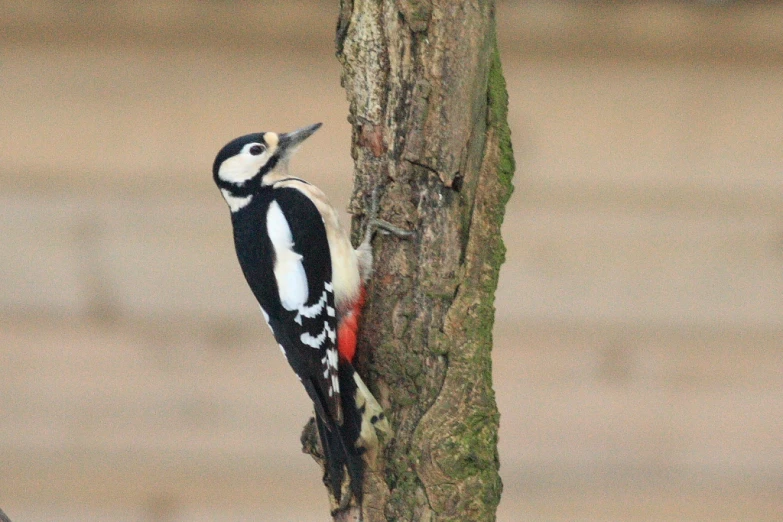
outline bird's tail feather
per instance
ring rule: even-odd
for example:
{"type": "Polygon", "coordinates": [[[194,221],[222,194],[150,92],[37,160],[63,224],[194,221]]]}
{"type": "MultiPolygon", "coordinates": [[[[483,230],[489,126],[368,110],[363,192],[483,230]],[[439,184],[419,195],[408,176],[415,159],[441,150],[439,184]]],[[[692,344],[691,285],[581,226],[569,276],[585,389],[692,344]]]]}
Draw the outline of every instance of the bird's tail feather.
{"type": "Polygon", "coordinates": [[[335,427],[329,429],[319,415],[316,415],[316,424],[319,437],[324,456],[324,481],[338,505],[340,503],[342,490],[342,483],[344,478],[345,462],[344,452],[338,431],[335,427]]]}
{"type": "Polygon", "coordinates": [[[391,429],[381,407],[352,366],[345,361],[341,361],[338,374],[343,408],[343,422],[340,426],[331,420],[325,420],[316,415],[318,432],[326,461],[324,468],[324,481],[338,505],[344,505],[349,499],[340,500],[349,492],[361,505],[365,468],[368,464],[373,468],[380,444],[378,437],[378,432],[391,436],[391,429]],[[350,481],[350,490],[344,482],[346,470],[350,481]]]}
{"type": "Polygon", "coordinates": [[[344,494],[343,485],[346,469],[350,480],[350,492],[356,499],[357,503],[361,505],[362,495],[362,486],[364,475],[364,463],[362,459],[364,448],[358,445],[362,423],[362,412],[353,404],[357,387],[353,378],[354,370],[349,364],[341,364],[338,375],[340,382],[341,397],[343,401],[343,423],[339,425],[331,419],[325,420],[316,415],[317,427],[326,462],[324,468],[325,473],[324,480],[337,504],[344,504],[341,500],[344,494]]]}

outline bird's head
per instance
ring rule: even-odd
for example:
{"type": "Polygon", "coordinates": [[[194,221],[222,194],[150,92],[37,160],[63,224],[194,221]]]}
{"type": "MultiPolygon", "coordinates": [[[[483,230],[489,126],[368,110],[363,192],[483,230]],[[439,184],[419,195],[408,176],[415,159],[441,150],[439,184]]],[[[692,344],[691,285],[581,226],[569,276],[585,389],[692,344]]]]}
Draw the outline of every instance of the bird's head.
{"type": "Polygon", "coordinates": [[[302,142],[320,128],[321,122],[289,133],[279,134],[268,132],[249,134],[235,139],[224,146],[216,156],[213,166],[213,178],[231,206],[229,196],[235,198],[245,198],[252,194],[265,184],[269,184],[277,177],[273,174],[287,174],[288,160],[302,142]]]}

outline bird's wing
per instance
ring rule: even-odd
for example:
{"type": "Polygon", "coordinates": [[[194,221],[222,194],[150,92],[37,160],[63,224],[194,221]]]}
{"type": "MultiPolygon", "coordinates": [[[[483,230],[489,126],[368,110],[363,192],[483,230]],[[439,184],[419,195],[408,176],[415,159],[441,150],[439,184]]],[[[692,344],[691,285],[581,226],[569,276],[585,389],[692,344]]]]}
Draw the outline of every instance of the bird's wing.
{"type": "Polygon", "coordinates": [[[342,417],[338,371],[338,355],[336,339],[337,321],[335,308],[330,251],[323,219],[316,207],[302,192],[294,188],[274,188],[274,202],[280,210],[270,208],[266,222],[271,236],[281,232],[274,227],[290,230],[290,237],[284,233],[275,248],[275,277],[284,310],[273,320],[279,324],[271,325],[290,364],[302,380],[319,413],[329,415],[323,420],[342,424],[342,417]],[[288,241],[288,247],[279,247],[288,241]],[[286,221],[277,223],[281,218],[286,221]],[[282,214],[274,217],[278,211],[282,214]]]}

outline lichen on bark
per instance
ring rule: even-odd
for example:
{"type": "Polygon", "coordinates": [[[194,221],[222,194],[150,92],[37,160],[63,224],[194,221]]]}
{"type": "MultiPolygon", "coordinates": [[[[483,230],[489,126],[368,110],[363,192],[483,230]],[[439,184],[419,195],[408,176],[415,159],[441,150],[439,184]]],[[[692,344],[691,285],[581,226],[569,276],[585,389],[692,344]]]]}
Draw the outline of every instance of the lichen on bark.
{"type": "Polygon", "coordinates": [[[364,520],[493,520],[502,489],[497,448],[499,416],[492,387],[491,349],[495,291],[505,252],[499,231],[510,194],[514,163],[507,120],[507,99],[495,34],[493,1],[413,0],[342,0],[337,33],[337,45],[353,128],[352,155],[355,161],[355,187],[350,209],[355,215],[354,230],[358,235],[368,194],[375,187],[382,189],[381,217],[417,233],[409,240],[380,235],[374,240],[375,267],[361,328],[357,366],[392,421],[395,436],[384,448],[378,465],[365,482],[364,520]]]}

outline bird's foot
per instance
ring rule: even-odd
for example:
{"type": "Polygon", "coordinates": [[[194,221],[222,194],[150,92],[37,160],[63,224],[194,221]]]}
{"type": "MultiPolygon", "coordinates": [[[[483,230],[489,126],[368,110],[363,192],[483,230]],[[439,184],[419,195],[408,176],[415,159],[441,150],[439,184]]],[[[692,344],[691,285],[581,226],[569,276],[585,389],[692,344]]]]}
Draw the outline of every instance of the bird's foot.
{"type": "Polygon", "coordinates": [[[381,230],[385,232],[396,236],[403,239],[414,237],[414,232],[395,226],[388,222],[377,217],[379,212],[379,203],[380,197],[378,187],[375,187],[372,192],[370,204],[363,243],[369,244],[374,234],[377,230],[381,230]]]}

